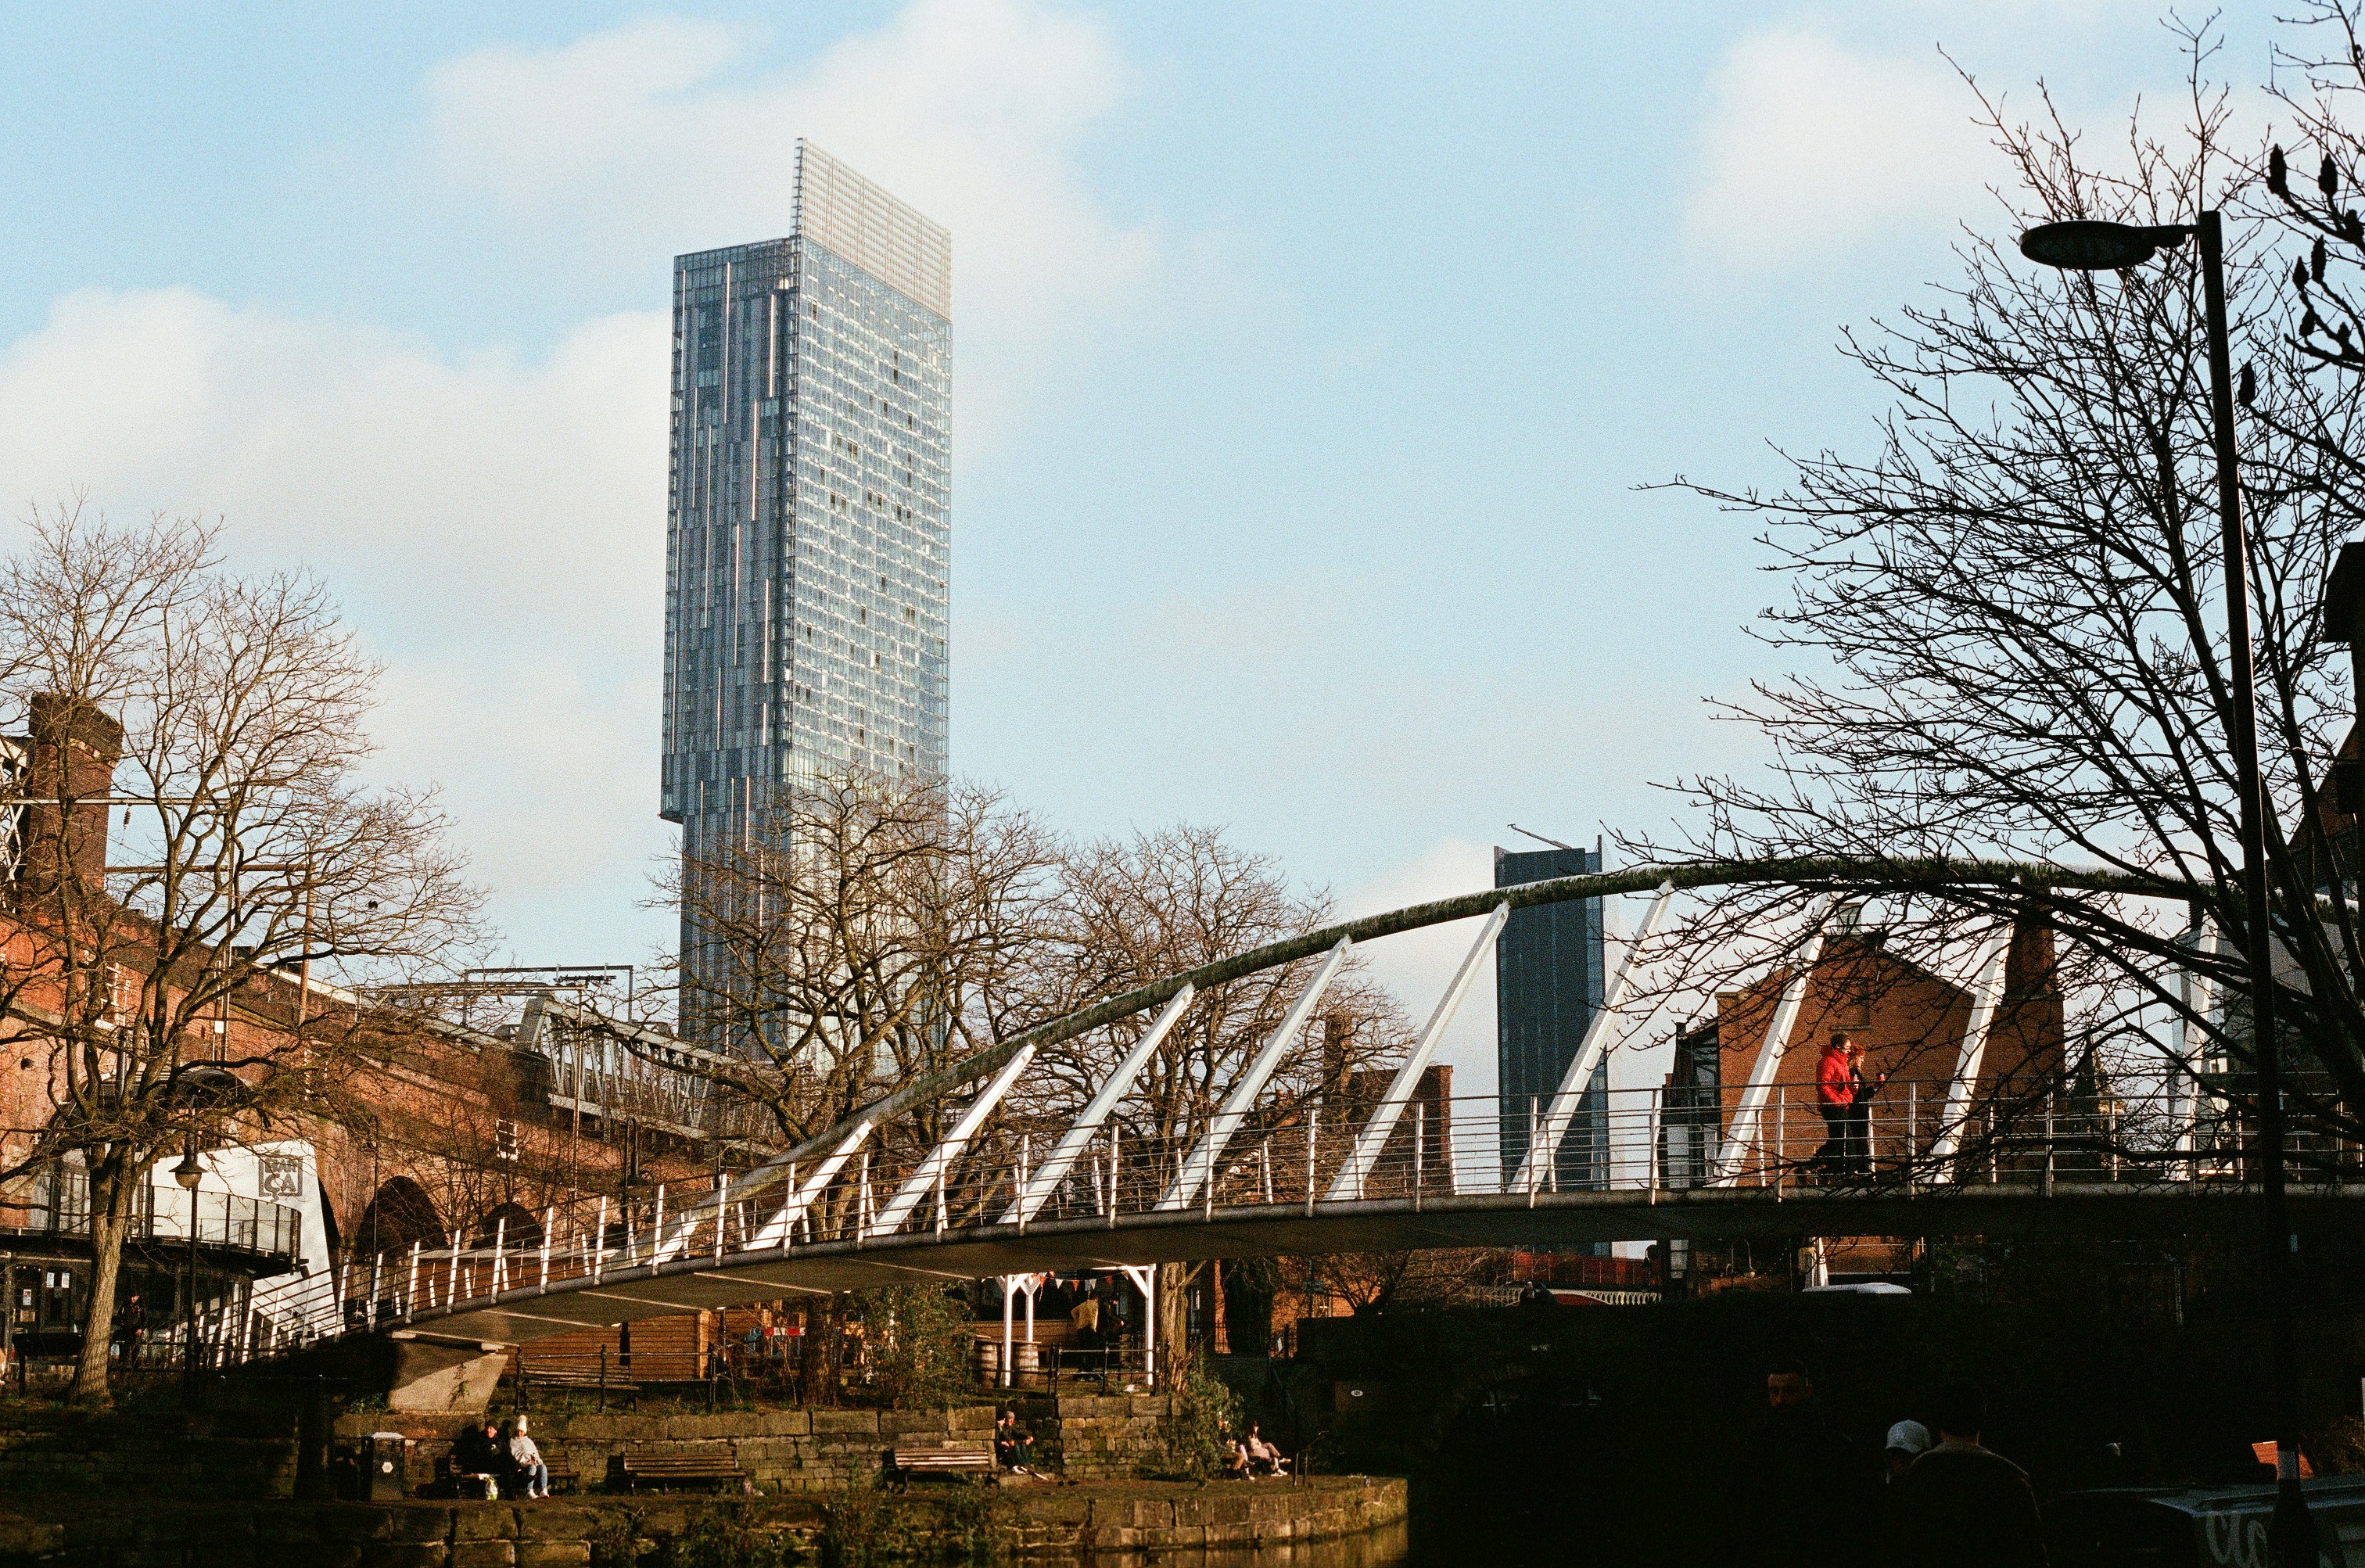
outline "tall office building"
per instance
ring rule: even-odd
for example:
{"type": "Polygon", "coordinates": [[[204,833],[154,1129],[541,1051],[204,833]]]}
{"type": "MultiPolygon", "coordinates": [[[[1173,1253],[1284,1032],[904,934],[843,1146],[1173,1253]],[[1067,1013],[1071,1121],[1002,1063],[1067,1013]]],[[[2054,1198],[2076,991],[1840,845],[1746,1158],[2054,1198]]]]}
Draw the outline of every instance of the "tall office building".
{"type": "MultiPolygon", "coordinates": [[[[1496,940],[1500,1157],[1507,1182],[1515,1176],[1527,1156],[1531,1123],[1544,1116],[1603,999],[1605,950],[1602,900],[1591,898],[1514,911],[1496,940]]],[[[1608,1070],[1606,1058],[1594,1069],[1554,1156],[1552,1181],[1561,1190],[1607,1186],[1609,1155],[1606,1118],[1608,1070]]],[[[1520,853],[1496,849],[1495,885],[1499,888],[1601,870],[1601,851],[1568,848],[1520,853]]]]}
{"type": "MultiPolygon", "coordinates": [[[[661,815],[682,825],[685,855],[706,857],[752,832],[773,791],[818,775],[857,767],[890,776],[943,773],[948,759],[948,682],[950,249],[948,232],[804,140],[798,141],[789,237],[677,257],[675,274],[661,815]]],[[[684,917],[682,960],[697,970],[704,942],[684,917]]]]}

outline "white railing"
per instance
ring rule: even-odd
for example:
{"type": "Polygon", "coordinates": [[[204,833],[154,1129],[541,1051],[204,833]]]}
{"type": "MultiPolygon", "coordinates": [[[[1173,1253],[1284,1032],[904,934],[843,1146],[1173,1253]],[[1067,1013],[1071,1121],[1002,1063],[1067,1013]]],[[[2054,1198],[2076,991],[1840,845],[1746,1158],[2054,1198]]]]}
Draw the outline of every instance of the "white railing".
{"type": "MultiPolygon", "coordinates": [[[[1681,1202],[1687,1191],[1713,1187],[1778,1201],[1801,1194],[1934,1196],[1970,1186],[2013,1187],[2036,1194],[2098,1185],[2187,1189],[2241,1183],[2250,1175],[2252,1128],[2191,1092],[2101,1099],[1990,1086],[1966,1103],[1944,1081],[1889,1082],[1861,1110],[1828,1115],[1810,1086],[1775,1085],[1744,1141],[1732,1139],[1739,1088],[1623,1091],[1586,1097],[1560,1119],[1541,1101],[1422,1098],[1384,1104],[1315,1100],[1269,1106],[1241,1121],[1181,1206],[1171,1197],[1195,1135],[1148,1142],[1104,1125],[1048,1193],[1034,1180],[1041,1150],[1063,1146],[1059,1127],[1002,1126],[969,1136],[950,1157],[865,1138],[837,1161],[743,1196],[731,1181],[669,1183],[626,1201],[606,1196],[548,1208],[532,1223],[476,1238],[344,1258],[324,1274],[261,1282],[241,1325],[219,1325],[225,1361],[267,1356],[343,1334],[377,1331],[514,1296],[599,1284],[612,1276],[669,1266],[704,1268],[815,1247],[862,1248],[905,1237],[1082,1223],[1116,1226],[1145,1213],[1348,1212],[1373,1204],[1406,1209],[1457,1204],[1681,1202]],[[1565,1125],[1555,1156],[1529,1159],[1532,1129],[1565,1125]],[[889,1204],[919,1174],[929,1178],[916,1202],[889,1204]],[[1362,1133],[1391,1117],[1395,1124],[1374,1152],[1362,1133]]],[[[2294,1139],[2300,1181],[2360,1173],[2359,1146],[2294,1139]]]]}

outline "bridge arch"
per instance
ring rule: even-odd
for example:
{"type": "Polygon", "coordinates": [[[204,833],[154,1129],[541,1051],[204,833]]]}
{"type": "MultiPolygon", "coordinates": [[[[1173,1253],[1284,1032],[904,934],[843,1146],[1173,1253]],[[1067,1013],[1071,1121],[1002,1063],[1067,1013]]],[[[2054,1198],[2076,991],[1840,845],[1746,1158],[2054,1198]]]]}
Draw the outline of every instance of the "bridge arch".
{"type": "Polygon", "coordinates": [[[431,1248],[443,1246],[447,1228],[432,1197],[417,1181],[406,1175],[396,1175],[383,1182],[364,1210],[356,1228],[355,1244],[364,1251],[395,1254],[408,1251],[414,1244],[431,1248]]]}
{"type": "Polygon", "coordinates": [[[539,1245],[544,1228],[541,1217],[513,1200],[497,1204],[480,1219],[474,1230],[474,1243],[479,1246],[492,1245],[499,1240],[510,1247],[539,1245]]]}

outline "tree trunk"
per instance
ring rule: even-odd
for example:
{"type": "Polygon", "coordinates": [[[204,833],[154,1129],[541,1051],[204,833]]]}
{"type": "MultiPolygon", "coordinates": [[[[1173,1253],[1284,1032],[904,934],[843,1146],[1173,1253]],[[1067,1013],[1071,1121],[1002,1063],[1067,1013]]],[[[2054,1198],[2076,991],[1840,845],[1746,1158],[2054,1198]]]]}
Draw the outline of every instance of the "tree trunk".
{"type": "Polygon", "coordinates": [[[129,1228],[137,1187],[133,1161],[127,1153],[110,1153],[90,1168],[88,1198],[93,1250],[92,1280],[85,1305],[81,1348],[72,1395],[75,1402],[102,1407],[112,1403],[109,1373],[112,1330],[124,1244],[129,1228]]]}
{"type": "Polygon", "coordinates": [[[1189,1361],[1185,1298],[1186,1286],[1201,1265],[1165,1263],[1158,1265],[1156,1279],[1157,1299],[1156,1351],[1158,1384],[1171,1389],[1189,1361]]]}

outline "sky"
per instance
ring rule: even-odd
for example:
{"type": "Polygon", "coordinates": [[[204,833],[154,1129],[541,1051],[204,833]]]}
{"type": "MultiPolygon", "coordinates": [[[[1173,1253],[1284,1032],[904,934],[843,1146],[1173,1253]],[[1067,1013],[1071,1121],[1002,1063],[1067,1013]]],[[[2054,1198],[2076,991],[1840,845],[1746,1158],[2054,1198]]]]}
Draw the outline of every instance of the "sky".
{"type": "MultiPolygon", "coordinates": [[[[239,567],[317,571],[386,668],[374,766],[384,780],[438,785],[515,963],[646,962],[672,935],[649,884],[673,840],[657,810],[670,258],[786,232],[794,140],[804,135],[951,228],[954,252],[953,766],[1075,835],[1212,822],[1354,914],[1485,886],[1512,822],[1572,843],[1678,819],[1677,776],[1757,766],[1762,742],[1709,708],[1777,671],[1748,624],[1780,591],[1749,521],[1656,485],[1682,475],[1728,487],[1779,482],[1778,447],[1868,450],[1879,401],[1833,350],[1841,330],[1927,297],[1964,230],[2005,228],[1967,72],[2023,112],[2042,82],[2070,118],[2108,136],[2139,100],[2173,101],[2184,65],[2155,7],[2099,0],[1965,5],[1078,5],[1042,0],[913,0],[904,5],[317,4],[0,7],[0,545],[31,508],[78,494],[118,519],[161,510],[223,518],[239,567]]],[[[1376,968],[1423,1017],[1471,935],[1452,929],[1374,946],[1376,968]]],[[[1492,1091],[1492,977],[1462,1012],[1450,1052],[1464,1092],[1492,1091]]],[[[2239,84],[2267,77],[2267,10],[2229,6],[2218,69],[2239,84]]]]}

